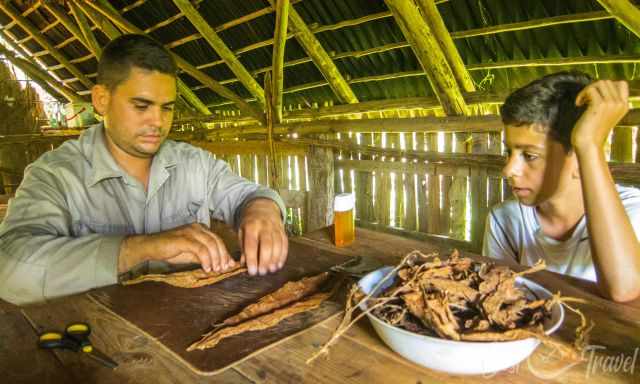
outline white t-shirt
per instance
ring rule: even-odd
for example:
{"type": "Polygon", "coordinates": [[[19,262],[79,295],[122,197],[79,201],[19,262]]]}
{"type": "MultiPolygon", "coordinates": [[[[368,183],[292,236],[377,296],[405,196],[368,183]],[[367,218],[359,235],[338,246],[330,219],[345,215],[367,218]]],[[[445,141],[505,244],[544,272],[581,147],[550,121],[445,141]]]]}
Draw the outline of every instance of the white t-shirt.
{"type": "MultiPolygon", "coordinates": [[[[596,275],[592,258],[585,215],[581,218],[570,238],[565,241],[558,241],[543,234],[539,222],[535,207],[521,204],[516,200],[508,200],[493,208],[487,218],[483,246],[483,255],[494,258],[527,266],[534,265],[539,259],[544,259],[548,270],[596,282],[596,275]]],[[[617,185],[616,187],[624,207],[629,217],[637,238],[640,239],[640,189],[624,187],[617,185]]]]}

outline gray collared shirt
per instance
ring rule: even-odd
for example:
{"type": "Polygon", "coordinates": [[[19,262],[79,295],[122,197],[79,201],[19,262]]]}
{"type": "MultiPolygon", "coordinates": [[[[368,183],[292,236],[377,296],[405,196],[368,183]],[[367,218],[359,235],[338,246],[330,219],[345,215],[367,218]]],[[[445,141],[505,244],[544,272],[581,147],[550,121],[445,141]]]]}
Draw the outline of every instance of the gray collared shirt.
{"type": "Polygon", "coordinates": [[[252,199],[264,197],[274,200],[284,214],[284,204],[275,191],[256,184],[234,174],[225,162],[214,159],[211,153],[188,144],[166,140],[153,158],[148,189],[118,166],[105,145],[102,124],[87,129],[77,140],[69,140],[56,149],[46,153],[26,168],[23,181],[9,204],[7,214],[0,226],[0,297],[14,303],[21,304],[84,291],[97,287],[113,284],[118,281],[117,260],[121,243],[126,235],[156,233],[190,223],[199,222],[209,226],[212,217],[236,227],[244,205],[252,199]]]}

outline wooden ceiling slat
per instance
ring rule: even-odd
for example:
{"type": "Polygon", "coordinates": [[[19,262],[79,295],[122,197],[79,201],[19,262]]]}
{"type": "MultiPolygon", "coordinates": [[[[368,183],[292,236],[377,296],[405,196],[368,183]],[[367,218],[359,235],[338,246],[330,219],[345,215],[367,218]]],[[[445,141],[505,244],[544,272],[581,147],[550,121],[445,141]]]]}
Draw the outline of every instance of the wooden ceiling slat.
{"type": "Polygon", "coordinates": [[[622,24],[630,31],[640,38],[640,10],[628,0],[597,0],[601,5],[622,24]]]}

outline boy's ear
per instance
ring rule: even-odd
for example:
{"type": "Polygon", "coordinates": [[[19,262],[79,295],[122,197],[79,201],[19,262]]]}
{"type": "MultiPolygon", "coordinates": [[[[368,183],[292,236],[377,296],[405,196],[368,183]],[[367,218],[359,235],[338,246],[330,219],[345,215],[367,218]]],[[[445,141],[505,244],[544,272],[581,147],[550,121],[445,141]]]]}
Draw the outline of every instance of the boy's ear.
{"type": "Polygon", "coordinates": [[[107,87],[101,84],[97,84],[93,86],[91,92],[91,96],[92,102],[95,112],[102,116],[104,116],[109,104],[111,94],[107,87]]]}

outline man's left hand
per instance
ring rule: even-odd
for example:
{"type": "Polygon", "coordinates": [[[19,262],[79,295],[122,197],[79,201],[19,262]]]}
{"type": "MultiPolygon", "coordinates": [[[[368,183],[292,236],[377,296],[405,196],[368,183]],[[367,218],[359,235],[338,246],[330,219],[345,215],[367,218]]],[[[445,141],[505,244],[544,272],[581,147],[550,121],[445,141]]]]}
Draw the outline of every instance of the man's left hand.
{"type": "Polygon", "coordinates": [[[248,270],[250,275],[265,275],[269,272],[274,273],[283,267],[288,255],[288,239],[285,232],[280,209],[271,199],[259,198],[252,201],[245,207],[239,228],[239,239],[242,251],[241,262],[246,262],[248,270]]]}

